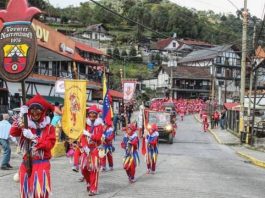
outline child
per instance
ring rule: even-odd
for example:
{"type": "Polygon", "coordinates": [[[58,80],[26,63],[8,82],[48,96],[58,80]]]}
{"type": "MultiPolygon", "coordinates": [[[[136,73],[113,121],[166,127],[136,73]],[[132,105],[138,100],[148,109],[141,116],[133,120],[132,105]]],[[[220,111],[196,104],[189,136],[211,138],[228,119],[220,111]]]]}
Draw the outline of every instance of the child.
{"type": "Polygon", "coordinates": [[[101,159],[101,169],[102,171],[106,171],[106,157],[107,159],[109,164],[109,168],[111,172],[113,169],[113,161],[112,152],[114,152],[114,148],[112,144],[112,142],[114,138],[114,131],[111,125],[112,124],[106,124],[105,127],[106,127],[103,134],[102,138],[103,142],[104,155],[101,159]]]}
{"type": "Polygon", "coordinates": [[[128,178],[130,183],[134,183],[136,181],[135,178],[135,169],[137,165],[140,162],[139,157],[138,151],[139,141],[136,130],[136,126],[135,125],[131,123],[126,128],[126,134],[125,134],[122,142],[121,145],[122,148],[125,149],[125,154],[123,162],[123,166],[126,171],[128,178]]]}
{"type": "Polygon", "coordinates": [[[147,174],[151,174],[150,173],[154,174],[156,169],[156,164],[158,152],[158,146],[157,148],[158,140],[158,135],[159,137],[158,129],[157,125],[155,123],[151,125],[151,130],[150,128],[146,137],[147,152],[146,155],[147,170],[147,174]]]}

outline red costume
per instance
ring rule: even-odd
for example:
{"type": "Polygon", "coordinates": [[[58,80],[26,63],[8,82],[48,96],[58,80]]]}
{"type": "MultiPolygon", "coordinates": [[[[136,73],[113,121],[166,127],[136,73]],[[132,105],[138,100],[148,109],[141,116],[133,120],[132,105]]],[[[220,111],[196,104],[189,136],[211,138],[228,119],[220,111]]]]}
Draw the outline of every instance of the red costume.
{"type": "Polygon", "coordinates": [[[131,183],[135,182],[135,170],[138,163],[139,165],[139,155],[138,153],[139,141],[136,130],[136,126],[133,124],[129,124],[129,125],[126,130],[126,133],[121,144],[121,146],[124,150],[125,148],[125,155],[124,157],[123,166],[126,171],[128,178],[131,183]]]}
{"type": "MultiPolygon", "coordinates": [[[[23,128],[19,120],[20,118],[14,121],[11,129],[10,134],[15,137],[20,137],[20,145],[24,152],[28,144],[30,144],[30,153],[32,160],[32,168],[30,173],[26,167],[27,156],[26,153],[23,157],[23,161],[20,167],[19,171],[20,185],[20,189],[21,197],[24,198],[32,197],[35,198],[48,198],[51,192],[50,170],[50,166],[51,150],[55,144],[56,140],[55,129],[50,123],[50,118],[45,116],[47,110],[53,110],[53,106],[48,103],[44,98],[38,95],[29,100],[26,105],[29,107],[28,120],[28,129],[23,128]],[[32,119],[31,109],[35,108],[42,111],[42,115],[38,121],[32,119]]],[[[24,110],[27,107],[23,106],[24,110]]]]}
{"type": "Polygon", "coordinates": [[[203,129],[205,133],[207,131],[209,126],[207,113],[205,111],[202,115],[203,125],[203,129]]]}
{"type": "MultiPolygon", "coordinates": [[[[81,156],[81,167],[82,173],[87,183],[87,190],[89,190],[89,195],[94,195],[97,193],[98,189],[98,181],[100,165],[99,153],[98,146],[100,146],[103,132],[103,123],[101,118],[96,118],[95,120],[91,120],[88,116],[86,124],[86,129],[80,139],[81,143],[82,150],[83,152],[81,156]]],[[[89,108],[88,114],[90,115],[91,112],[98,113],[99,111],[96,106],[93,106],[89,108]]]]}
{"type": "Polygon", "coordinates": [[[110,170],[113,170],[113,160],[112,153],[114,152],[114,148],[112,144],[112,142],[114,138],[115,135],[114,134],[113,128],[111,126],[107,126],[103,134],[103,145],[102,150],[103,148],[104,156],[100,159],[101,161],[101,166],[103,171],[107,170],[106,169],[106,158],[108,161],[110,170]]]}

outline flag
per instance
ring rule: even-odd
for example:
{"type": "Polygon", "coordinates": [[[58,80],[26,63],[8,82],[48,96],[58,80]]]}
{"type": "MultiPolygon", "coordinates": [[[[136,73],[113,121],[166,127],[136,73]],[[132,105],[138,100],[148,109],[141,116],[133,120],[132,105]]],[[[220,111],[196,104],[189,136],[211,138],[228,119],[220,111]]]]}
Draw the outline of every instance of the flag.
{"type": "Polygon", "coordinates": [[[111,99],[109,95],[109,91],[107,86],[107,82],[105,74],[105,73],[104,71],[103,78],[103,108],[102,117],[103,121],[107,124],[112,124],[113,113],[111,105],[111,99]]]}
{"type": "Polygon", "coordinates": [[[136,81],[129,81],[131,80],[127,81],[128,80],[124,81],[123,82],[123,89],[124,101],[126,102],[130,102],[133,98],[135,91],[136,85],[136,81]]]}
{"type": "Polygon", "coordinates": [[[82,134],[85,127],[86,113],[86,102],[87,98],[86,91],[87,81],[83,80],[65,80],[65,90],[64,103],[64,107],[62,119],[62,126],[63,130],[68,137],[72,139],[78,139],[81,134],[82,134]]]}

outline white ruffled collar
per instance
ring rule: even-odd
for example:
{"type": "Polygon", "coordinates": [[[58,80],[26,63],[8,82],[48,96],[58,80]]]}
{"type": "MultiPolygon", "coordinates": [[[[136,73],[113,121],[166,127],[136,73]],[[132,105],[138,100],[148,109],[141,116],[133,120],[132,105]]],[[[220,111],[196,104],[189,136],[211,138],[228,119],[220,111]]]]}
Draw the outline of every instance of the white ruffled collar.
{"type": "MultiPolygon", "coordinates": [[[[39,128],[43,129],[44,128],[49,124],[50,124],[51,121],[49,116],[46,116],[46,118],[45,116],[43,120],[40,124],[39,122],[39,128]]],[[[28,127],[31,128],[36,129],[38,128],[35,122],[29,117],[28,118],[28,127]]]]}
{"type": "MultiPolygon", "coordinates": [[[[103,124],[103,120],[101,118],[97,118],[94,123],[94,126],[98,126],[103,124]]],[[[88,126],[91,126],[92,124],[91,120],[88,118],[87,118],[86,122],[88,126]]]]}

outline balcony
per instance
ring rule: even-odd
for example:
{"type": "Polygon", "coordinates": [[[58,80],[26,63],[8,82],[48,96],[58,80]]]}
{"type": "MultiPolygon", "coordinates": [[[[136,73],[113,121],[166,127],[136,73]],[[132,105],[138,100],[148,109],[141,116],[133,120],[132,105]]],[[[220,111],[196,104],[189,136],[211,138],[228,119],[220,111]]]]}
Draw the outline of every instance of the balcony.
{"type": "Polygon", "coordinates": [[[204,85],[200,86],[196,85],[195,86],[185,85],[180,85],[176,86],[173,86],[173,90],[179,91],[183,91],[198,92],[209,92],[211,87],[210,85],[204,85]]]}

